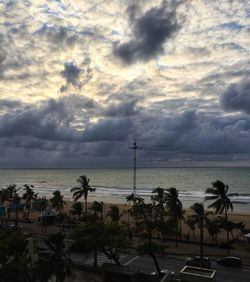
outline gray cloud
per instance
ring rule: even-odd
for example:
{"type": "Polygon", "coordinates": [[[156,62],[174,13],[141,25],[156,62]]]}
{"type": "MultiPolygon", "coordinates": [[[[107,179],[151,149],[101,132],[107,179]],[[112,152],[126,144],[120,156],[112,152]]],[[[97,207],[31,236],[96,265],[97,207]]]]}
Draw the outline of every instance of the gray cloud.
{"type": "Polygon", "coordinates": [[[34,35],[44,36],[46,37],[48,41],[60,48],[63,47],[71,47],[77,42],[78,38],[78,36],[74,28],[67,27],[61,26],[51,26],[47,24],[45,24],[35,32],[34,35]]]}
{"type": "Polygon", "coordinates": [[[126,117],[133,116],[139,113],[138,109],[136,109],[136,104],[138,100],[133,99],[132,101],[127,102],[122,102],[118,104],[112,105],[106,108],[102,113],[104,116],[115,117],[126,117]]]}
{"type": "MultiPolygon", "coordinates": [[[[176,10],[178,5],[180,4],[180,1],[163,1],[160,7],[155,7],[146,12],[143,16],[135,20],[133,27],[133,38],[129,42],[117,45],[114,49],[114,54],[122,60],[125,64],[131,64],[138,60],[146,61],[153,58],[158,55],[164,52],[163,44],[175,34],[180,27],[177,20],[176,10]]],[[[129,14],[130,18],[134,18],[136,13],[137,6],[133,5],[129,10],[129,14]]]]}
{"type": "Polygon", "coordinates": [[[38,156],[43,153],[44,163],[46,154],[48,159],[53,156],[58,163],[69,160],[72,165],[81,165],[81,156],[86,156],[86,162],[93,165],[110,164],[117,162],[121,165],[126,165],[128,160],[128,147],[135,136],[144,149],[141,153],[140,159],[143,164],[155,160],[161,162],[177,158],[195,160],[216,160],[221,159],[232,160],[237,153],[239,159],[241,154],[250,154],[250,118],[242,116],[225,116],[203,114],[194,110],[188,110],[181,113],[172,111],[172,115],[156,113],[158,105],[153,103],[151,111],[142,108],[135,116],[130,116],[130,112],[122,115],[119,110],[115,111],[112,116],[104,116],[95,123],[90,123],[88,114],[84,122],[84,112],[80,110],[100,111],[100,105],[93,104],[86,99],[77,98],[72,100],[68,96],[67,99],[50,100],[43,105],[35,108],[26,107],[24,111],[15,111],[0,118],[0,147],[15,152],[26,154],[26,158],[33,151],[38,156]],[[74,122],[75,109],[74,103],[78,105],[77,120],[86,124],[82,130],[78,130],[73,126],[74,122]],[[88,110],[87,104],[91,106],[88,110]]]}
{"type": "Polygon", "coordinates": [[[21,102],[17,100],[1,99],[0,100],[0,109],[11,109],[16,108],[21,106],[22,104],[21,102]]]}
{"type": "Polygon", "coordinates": [[[72,140],[75,134],[74,134],[73,130],[69,128],[69,124],[72,120],[72,116],[67,113],[64,103],[61,101],[49,100],[46,104],[40,107],[35,108],[31,107],[27,107],[22,111],[17,111],[13,113],[8,113],[0,117],[0,137],[28,136],[36,137],[41,139],[56,140],[72,140]]]}
{"type": "Polygon", "coordinates": [[[68,62],[64,63],[64,70],[60,73],[62,77],[64,77],[66,81],[66,84],[61,86],[60,91],[63,92],[67,91],[67,89],[71,86],[73,86],[77,88],[80,88],[87,84],[93,76],[92,70],[89,65],[91,61],[90,58],[85,58],[85,59],[82,64],[84,68],[79,67],[73,62],[68,62]]]}
{"type": "Polygon", "coordinates": [[[225,111],[232,112],[239,111],[244,112],[248,114],[250,114],[250,80],[246,79],[237,84],[231,84],[221,96],[220,101],[222,106],[225,111]]]}
{"type": "Polygon", "coordinates": [[[104,120],[100,120],[97,124],[87,126],[83,134],[83,141],[125,141],[128,137],[129,132],[132,126],[132,121],[129,119],[102,119],[104,120]]]}
{"type": "Polygon", "coordinates": [[[61,73],[61,76],[65,78],[66,79],[66,83],[70,85],[78,86],[78,82],[80,77],[81,69],[76,66],[73,62],[66,62],[64,65],[64,69],[61,73]]]}

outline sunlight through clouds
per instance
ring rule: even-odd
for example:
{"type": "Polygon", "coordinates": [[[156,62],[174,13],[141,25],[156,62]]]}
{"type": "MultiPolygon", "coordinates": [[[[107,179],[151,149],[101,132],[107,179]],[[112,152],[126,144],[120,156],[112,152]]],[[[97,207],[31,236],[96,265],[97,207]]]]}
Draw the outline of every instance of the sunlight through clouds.
{"type": "MultiPolygon", "coordinates": [[[[97,166],[94,158],[96,149],[99,153],[107,147],[102,144],[119,144],[111,155],[103,151],[103,157],[109,166],[125,153],[134,136],[152,153],[142,153],[142,163],[158,165],[171,163],[171,159],[183,160],[183,164],[191,165],[200,161],[211,161],[220,163],[238,160],[250,161],[250,145],[246,141],[250,136],[249,79],[250,67],[250,4],[248,0],[198,1],[172,0],[116,0],[112,1],[104,0],[47,0],[0,0],[0,146],[4,151],[0,166],[4,167],[6,162],[14,166],[22,163],[22,157],[29,155],[38,160],[40,155],[49,153],[47,159],[52,157],[54,167],[67,159],[68,154],[76,166],[83,166],[80,156],[88,152],[86,167],[90,162],[97,166]],[[16,161],[10,150],[18,152],[16,161]],[[70,150],[70,145],[76,149],[70,150]]],[[[125,157],[120,164],[126,166],[130,159],[125,157]]],[[[40,165],[46,167],[46,156],[40,165]]],[[[29,165],[26,159],[25,165],[29,165]]]]}

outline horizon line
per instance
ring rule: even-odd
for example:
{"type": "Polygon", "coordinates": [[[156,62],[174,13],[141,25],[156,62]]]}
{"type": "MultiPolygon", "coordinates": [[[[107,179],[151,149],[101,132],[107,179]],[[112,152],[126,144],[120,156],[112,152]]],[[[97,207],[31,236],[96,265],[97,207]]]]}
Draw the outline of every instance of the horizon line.
{"type": "MultiPolygon", "coordinates": [[[[60,170],[66,169],[70,170],[79,169],[133,169],[133,167],[132,166],[116,167],[118,166],[114,167],[21,167],[11,167],[1,168],[0,166],[0,170],[47,170],[60,170]]],[[[217,165],[213,166],[209,165],[211,166],[138,166],[137,169],[149,169],[174,168],[250,168],[250,165],[217,165]]]]}

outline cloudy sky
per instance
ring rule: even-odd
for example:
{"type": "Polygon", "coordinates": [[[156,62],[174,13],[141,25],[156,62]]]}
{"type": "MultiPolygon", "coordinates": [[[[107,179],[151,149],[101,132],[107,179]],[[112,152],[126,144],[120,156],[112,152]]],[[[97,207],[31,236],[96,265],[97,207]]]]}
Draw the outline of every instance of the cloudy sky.
{"type": "Polygon", "coordinates": [[[144,166],[169,166],[250,165],[250,1],[243,0],[111,0],[0,0],[0,167],[116,167],[132,165],[132,153],[129,149],[135,137],[143,148],[139,153],[139,165],[144,166]]]}

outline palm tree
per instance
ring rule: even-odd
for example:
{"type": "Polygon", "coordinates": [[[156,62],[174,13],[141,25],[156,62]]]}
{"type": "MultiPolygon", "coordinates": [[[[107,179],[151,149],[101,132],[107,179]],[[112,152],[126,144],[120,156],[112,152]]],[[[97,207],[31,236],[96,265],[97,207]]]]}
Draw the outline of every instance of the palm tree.
{"type": "Polygon", "coordinates": [[[214,218],[212,219],[208,219],[206,223],[206,227],[209,234],[216,243],[218,243],[217,237],[221,230],[221,223],[219,219],[218,218],[214,218]]]}
{"type": "MultiPolygon", "coordinates": [[[[179,222],[179,225],[180,237],[182,237],[182,221],[184,213],[182,203],[178,197],[178,190],[175,188],[172,187],[167,189],[167,193],[165,195],[166,206],[168,210],[169,215],[178,222],[179,222]]],[[[178,245],[178,239],[177,241],[178,235],[178,225],[176,225],[176,248],[178,245]]]]}
{"type": "Polygon", "coordinates": [[[196,225],[194,220],[192,216],[188,216],[186,220],[185,219],[185,223],[189,228],[192,232],[193,238],[195,237],[195,233],[196,225]]]}
{"type": "Polygon", "coordinates": [[[81,215],[82,214],[83,208],[83,206],[81,202],[74,202],[72,205],[71,214],[73,215],[77,215],[78,217],[79,220],[81,215]]]}
{"type": "Polygon", "coordinates": [[[31,208],[31,201],[37,198],[37,193],[35,194],[32,188],[35,186],[32,185],[28,186],[30,185],[25,184],[24,186],[25,188],[25,193],[23,194],[23,198],[25,201],[26,207],[28,210],[26,217],[26,220],[29,220],[29,216],[31,208]]]}
{"type": "Polygon", "coordinates": [[[53,196],[54,195],[50,200],[51,204],[53,208],[60,212],[64,210],[64,206],[66,203],[63,199],[64,196],[63,196],[59,190],[57,190],[53,192],[53,196]]]}
{"type": "Polygon", "coordinates": [[[136,197],[134,193],[129,194],[127,197],[126,195],[126,200],[129,204],[130,206],[130,202],[133,202],[135,198],[136,197]]]}
{"type": "Polygon", "coordinates": [[[19,197],[18,193],[16,193],[13,195],[13,199],[12,202],[15,212],[15,226],[19,225],[18,224],[18,220],[19,212],[18,205],[19,205],[21,201],[21,197],[19,197]]]}
{"type": "Polygon", "coordinates": [[[153,195],[151,197],[152,200],[155,205],[155,207],[157,211],[156,215],[159,215],[160,220],[162,223],[164,216],[165,212],[164,205],[166,201],[165,190],[165,189],[159,187],[157,188],[156,188],[152,191],[153,195]]]}
{"type": "MultiPolygon", "coordinates": [[[[208,201],[215,200],[214,202],[207,206],[209,207],[207,208],[211,208],[215,209],[215,213],[218,214],[222,214],[224,211],[225,218],[227,222],[228,220],[228,212],[229,210],[233,211],[233,205],[229,197],[235,195],[235,194],[228,194],[229,186],[224,184],[222,181],[218,180],[213,183],[211,188],[207,188],[205,194],[211,194],[205,197],[205,201],[208,201]]],[[[228,250],[227,248],[228,255],[230,254],[229,237],[229,231],[227,230],[227,242],[228,250]]]]}
{"type": "Polygon", "coordinates": [[[203,252],[204,234],[204,226],[209,214],[211,214],[211,212],[205,212],[204,206],[203,203],[196,203],[192,205],[191,208],[195,213],[192,217],[194,222],[195,223],[197,224],[199,229],[200,229],[200,250],[201,268],[202,266],[203,256],[203,252]]]}
{"type": "Polygon", "coordinates": [[[82,197],[84,197],[85,203],[85,214],[87,214],[87,203],[88,193],[91,192],[95,191],[96,189],[91,187],[89,184],[90,179],[88,179],[86,175],[81,175],[83,176],[79,176],[79,177],[77,180],[78,183],[80,183],[81,187],[73,187],[71,190],[72,193],[73,191],[73,197],[74,201],[76,201],[82,197]]]}
{"type": "Polygon", "coordinates": [[[117,223],[118,223],[120,218],[122,217],[123,213],[120,213],[120,210],[118,206],[113,205],[109,207],[111,208],[110,209],[107,213],[107,217],[108,216],[111,218],[112,222],[117,223]]]}
{"type": "Polygon", "coordinates": [[[100,217],[101,221],[103,221],[103,217],[104,203],[101,201],[102,202],[94,201],[90,209],[94,211],[95,216],[99,217],[98,216],[98,213],[100,213],[100,217]]]}
{"type": "Polygon", "coordinates": [[[7,211],[7,215],[8,219],[10,217],[10,213],[12,209],[12,206],[15,195],[16,194],[18,189],[16,189],[16,185],[14,184],[10,185],[6,188],[7,197],[7,201],[9,202],[9,205],[7,211]]]}

